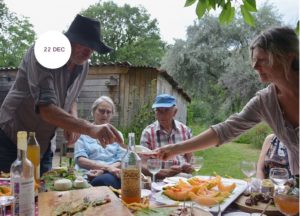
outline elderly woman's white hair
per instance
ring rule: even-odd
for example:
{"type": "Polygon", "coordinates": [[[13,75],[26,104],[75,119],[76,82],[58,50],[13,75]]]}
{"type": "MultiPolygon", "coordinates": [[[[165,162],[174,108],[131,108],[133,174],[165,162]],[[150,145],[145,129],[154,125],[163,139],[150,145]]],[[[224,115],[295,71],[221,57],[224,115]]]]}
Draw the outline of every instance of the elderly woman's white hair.
{"type": "Polygon", "coordinates": [[[106,102],[110,104],[112,108],[112,114],[113,114],[115,110],[115,106],[114,103],[110,97],[106,96],[102,96],[100,97],[94,101],[94,102],[91,108],[91,115],[94,116],[94,113],[99,104],[103,102],[106,102]]]}

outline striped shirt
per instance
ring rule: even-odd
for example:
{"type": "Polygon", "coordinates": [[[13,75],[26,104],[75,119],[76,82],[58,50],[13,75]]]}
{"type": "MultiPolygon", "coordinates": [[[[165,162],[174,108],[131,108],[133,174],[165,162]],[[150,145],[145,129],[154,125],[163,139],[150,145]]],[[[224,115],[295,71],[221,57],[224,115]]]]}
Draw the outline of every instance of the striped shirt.
{"type": "MultiPolygon", "coordinates": [[[[169,134],[164,130],[160,126],[158,121],[156,121],[145,128],[142,133],[140,143],[141,145],[153,150],[166,145],[170,144],[174,144],[191,138],[192,134],[191,129],[182,123],[174,119],[173,124],[173,128],[170,134],[169,134]]],[[[177,155],[173,160],[175,164],[179,164],[182,159],[186,161],[184,156],[182,155],[177,155]]]]}

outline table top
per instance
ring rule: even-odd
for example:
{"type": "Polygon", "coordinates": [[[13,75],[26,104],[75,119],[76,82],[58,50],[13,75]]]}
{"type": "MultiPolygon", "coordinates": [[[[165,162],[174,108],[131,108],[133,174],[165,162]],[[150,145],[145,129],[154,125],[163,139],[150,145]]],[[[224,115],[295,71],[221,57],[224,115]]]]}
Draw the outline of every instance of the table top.
{"type": "Polygon", "coordinates": [[[130,216],[132,215],[128,208],[123,205],[120,200],[108,187],[104,186],[98,187],[92,187],[84,189],[65,191],[53,191],[40,193],[38,199],[38,203],[39,215],[47,216],[54,215],[58,208],[62,208],[65,205],[70,205],[73,207],[75,207],[82,203],[84,198],[87,197],[92,201],[98,199],[104,199],[107,195],[112,201],[106,204],[94,207],[90,206],[84,211],[84,215],[88,216],[91,215],[106,215],[113,216],[111,215],[126,216],[130,216]]]}
{"type": "MultiPolygon", "coordinates": [[[[84,189],[77,190],[63,191],[54,191],[39,193],[38,199],[38,203],[36,207],[36,215],[44,215],[42,216],[52,215],[56,208],[63,204],[72,202],[74,205],[84,198],[85,196],[89,196],[92,200],[97,198],[101,199],[108,195],[112,202],[98,207],[94,209],[89,209],[85,211],[85,215],[95,215],[95,212],[101,212],[101,215],[118,215],[123,216],[132,215],[130,211],[122,204],[120,200],[108,187],[103,186],[101,187],[92,187],[84,189]]],[[[234,202],[228,206],[222,213],[223,214],[234,212],[242,212],[242,209],[234,202]]],[[[159,206],[159,204],[155,202],[152,198],[150,204],[152,206],[159,206]]],[[[7,184],[10,182],[0,180],[0,185],[7,184]]],[[[212,213],[213,215],[217,215],[216,213],[212,213]]]]}

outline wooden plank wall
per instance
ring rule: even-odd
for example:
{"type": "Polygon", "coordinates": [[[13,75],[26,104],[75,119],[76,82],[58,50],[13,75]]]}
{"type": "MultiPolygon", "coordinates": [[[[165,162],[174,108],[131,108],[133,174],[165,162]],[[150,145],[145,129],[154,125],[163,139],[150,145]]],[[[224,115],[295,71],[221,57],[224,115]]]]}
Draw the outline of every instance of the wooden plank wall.
{"type": "MultiPolygon", "coordinates": [[[[187,109],[187,101],[156,69],[145,67],[133,67],[113,65],[109,65],[105,66],[91,66],[88,75],[78,99],[78,111],[79,117],[92,121],[92,117],[90,113],[92,104],[97,98],[103,95],[111,96],[117,108],[112,120],[112,124],[119,128],[130,124],[133,118],[142,106],[148,103],[152,104],[157,94],[168,93],[176,97],[178,110],[176,117],[181,122],[186,123],[187,109]],[[110,88],[106,85],[112,78],[117,81],[117,86],[110,88]]],[[[0,82],[0,106],[15,78],[17,70],[9,70],[5,71],[1,71],[0,82]],[[10,81],[7,80],[7,76],[11,77],[10,81]]],[[[61,128],[58,132],[56,141],[58,149],[64,141],[61,128]]]]}
{"type": "Polygon", "coordinates": [[[175,115],[176,120],[180,121],[185,124],[186,124],[187,116],[187,102],[185,98],[178,92],[178,90],[173,87],[163,76],[159,75],[158,77],[157,90],[157,94],[169,94],[175,97],[176,99],[177,105],[176,105],[178,110],[176,116],[175,115]]]}
{"type": "Polygon", "coordinates": [[[120,126],[128,126],[131,122],[131,121],[142,106],[148,103],[152,103],[153,100],[156,94],[156,86],[157,74],[158,74],[157,70],[150,68],[130,68],[127,74],[120,74],[120,106],[123,107],[122,111],[120,114],[120,126]]]}

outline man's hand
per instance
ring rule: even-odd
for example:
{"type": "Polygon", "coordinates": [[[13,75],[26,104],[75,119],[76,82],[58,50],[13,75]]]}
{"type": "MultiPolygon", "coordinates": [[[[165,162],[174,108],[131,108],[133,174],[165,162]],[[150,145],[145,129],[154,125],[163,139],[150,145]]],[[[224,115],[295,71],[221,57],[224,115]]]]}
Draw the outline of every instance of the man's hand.
{"type": "Polygon", "coordinates": [[[176,165],[173,166],[168,169],[161,169],[159,173],[158,172],[158,177],[161,178],[171,177],[174,176],[182,171],[181,167],[176,165]]]}
{"type": "Polygon", "coordinates": [[[67,141],[67,146],[73,145],[78,139],[80,136],[80,134],[78,133],[68,131],[64,130],[64,137],[67,141]]]}
{"type": "Polygon", "coordinates": [[[190,164],[188,163],[184,163],[181,168],[182,168],[182,172],[186,173],[190,173],[190,174],[194,171],[194,167],[190,164]]]}
{"type": "Polygon", "coordinates": [[[99,140],[102,146],[104,147],[109,144],[116,142],[120,144],[121,146],[125,146],[123,141],[120,135],[116,129],[110,124],[104,124],[100,125],[93,125],[93,126],[90,131],[89,135],[94,138],[99,140]]]}

